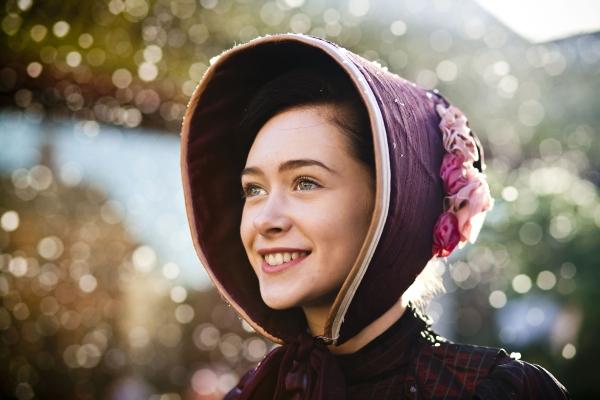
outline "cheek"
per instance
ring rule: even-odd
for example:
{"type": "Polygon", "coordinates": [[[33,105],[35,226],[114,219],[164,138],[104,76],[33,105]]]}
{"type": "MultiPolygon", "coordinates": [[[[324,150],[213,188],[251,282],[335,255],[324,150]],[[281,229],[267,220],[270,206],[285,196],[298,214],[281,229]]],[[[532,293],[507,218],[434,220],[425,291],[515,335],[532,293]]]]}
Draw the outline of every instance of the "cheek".
{"type": "Polygon", "coordinates": [[[356,245],[356,241],[355,237],[361,229],[358,225],[358,220],[356,211],[352,209],[356,204],[344,204],[337,201],[332,203],[330,207],[323,207],[316,211],[314,209],[309,218],[304,219],[302,223],[306,230],[310,230],[309,234],[318,248],[319,246],[329,261],[339,261],[342,259],[346,260],[356,245]]]}
{"type": "Polygon", "coordinates": [[[247,253],[251,246],[253,230],[253,226],[251,214],[244,206],[240,223],[240,236],[247,253]]]}
{"type": "Polygon", "coordinates": [[[362,187],[350,197],[351,199],[352,206],[350,210],[351,214],[350,218],[356,226],[355,230],[359,233],[366,234],[366,230],[370,224],[374,206],[374,193],[370,190],[363,190],[366,185],[362,187]]]}
{"type": "Polygon", "coordinates": [[[364,193],[351,193],[339,197],[333,206],[335,211],[330,214],[338,227],[346,229],[338,233],[343,235],[352,234],[358,234],[368,226],[372,215],[372,202],[371,198],[364,195],[364,193]]]}
{"type": "Polygon", "coordinates": [[[252,255],[252,251],[255,233],[255,231],[252,217],[250,212],[244,208],[240,224],[240,235],[245,252],[249,263],[252,268],[257,276],[259,275],[259,268],[256,264],[256,260],[253,260],[251,256],[252,255]]]}
{"type": "Polygon", "coordinates": [[[372,210],[372,202],[369,197],[359,194],[344,196],[335,203],[336,211],[329,213],[327,221],[322,224],[327,233],[326,240],[334,246],[338,257],[340,257],[352,264],[359,251],[364,240],[371,220],[372,210]]]}

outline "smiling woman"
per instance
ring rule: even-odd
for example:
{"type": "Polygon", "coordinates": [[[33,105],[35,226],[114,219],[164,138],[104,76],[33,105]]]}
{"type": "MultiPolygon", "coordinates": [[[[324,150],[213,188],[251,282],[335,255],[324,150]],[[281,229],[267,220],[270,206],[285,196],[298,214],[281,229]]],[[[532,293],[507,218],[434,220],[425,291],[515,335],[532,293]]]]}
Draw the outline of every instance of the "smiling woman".
{"type": "Polygon", "coordinates": [[[373,184],[369,169],[350,154],[348,140],[337,126],[328,121],[327,114],[337,112],[333,105],[318,105],[287,110],[271,118],[259,131],[248,155],[247,162],[251,172],[246,168],[242,181],[246,195],[240,230],[245,249],[259,281],[262,298],[273,309],[284,309],[296,306],[302,306],[313,334],[322,335],[324,322],[319,316],[326,315],[353,263],[368,229],[374,200],[373,184]],[[304,253],[307,255],[282,263],[291,253],[304,253]]]}
{"type": "Polygon", "coordinates": [[[208,70],[191,100],[182,130],[182,173],[188,217],[197,253],[220,293],[259,334],[279,344],[226,395],[226,399],[482,399],[569,398],[565,388],[542,367],[513,359],[502,349],[455,344],[434,333],[428,322],[408,299],[409,288],[431,259],[446,257],[455,249],[476,240],[486,213],[493,205],[484,172],[485,166],[481,144],[462,113],[437,92],[429,92],[332,43],[305,35],[285,34],[259,38],[225,52],[208,70]]]}
{"type": "Polygon", "coordinates": [[[242,137],[255,137],[241,175],[245,201],[240,228],[245,250],[258,278],[262,299],[272,309],[302,308],[313,335],[323,335],[327,314],[352,266],[367,232],[373,210],[375,169],[368,115],[351,83],[329,64],[292,69],[264,85],[246,107],[239,129],[242,137]]]}

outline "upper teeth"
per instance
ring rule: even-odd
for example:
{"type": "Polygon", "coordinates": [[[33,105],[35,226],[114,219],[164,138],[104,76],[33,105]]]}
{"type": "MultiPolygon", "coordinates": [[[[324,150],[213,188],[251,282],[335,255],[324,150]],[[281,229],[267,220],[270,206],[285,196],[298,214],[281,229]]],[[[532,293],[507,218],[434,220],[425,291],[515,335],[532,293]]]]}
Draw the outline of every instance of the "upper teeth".
{"type": "Polygon", "coordinates": [[[305,252],[283,252],[281,253],[271,253],[264,256],[265,261],[270,265],[274,266],[279,265],[285,262],[288,262],[302,256],[305,256],[309,253],[305,252]]]}

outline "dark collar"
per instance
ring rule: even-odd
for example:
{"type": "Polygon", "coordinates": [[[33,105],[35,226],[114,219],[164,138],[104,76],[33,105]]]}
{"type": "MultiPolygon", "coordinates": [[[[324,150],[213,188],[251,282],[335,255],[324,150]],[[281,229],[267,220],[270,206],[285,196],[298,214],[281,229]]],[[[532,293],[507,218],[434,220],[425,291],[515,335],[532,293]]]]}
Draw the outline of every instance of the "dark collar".
{"type": "Polygon", "coordinates": [[[351,354],[336,356],[348,383],[369,380],[392,373],[397,373],[406,368],[416,351],[421,333],[429,332],[429,325],[413,306],[409,305],[401,317],[383,333],[358,351],[351,354]]]}

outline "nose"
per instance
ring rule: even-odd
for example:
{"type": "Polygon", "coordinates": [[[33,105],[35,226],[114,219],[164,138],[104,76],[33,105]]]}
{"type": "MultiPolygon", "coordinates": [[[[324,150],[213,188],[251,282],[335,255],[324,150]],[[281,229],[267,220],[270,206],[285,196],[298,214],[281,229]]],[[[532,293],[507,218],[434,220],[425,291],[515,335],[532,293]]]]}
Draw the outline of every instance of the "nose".
{"type": "Polygon", "coordinates": [[[288,215],[286,201],[283,196],[279,196],[274,192],[272,192],[265,201],[255,217],[253,222],[256,230],[261,235],[267,237],[275,237],[290,230],[292,224],[291,219],[288,215]]]}

